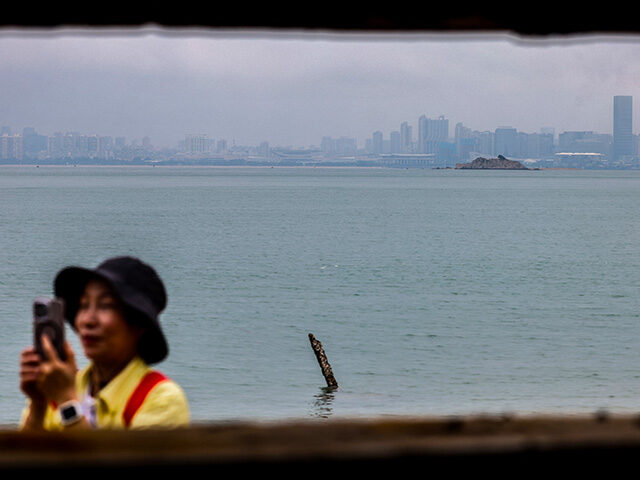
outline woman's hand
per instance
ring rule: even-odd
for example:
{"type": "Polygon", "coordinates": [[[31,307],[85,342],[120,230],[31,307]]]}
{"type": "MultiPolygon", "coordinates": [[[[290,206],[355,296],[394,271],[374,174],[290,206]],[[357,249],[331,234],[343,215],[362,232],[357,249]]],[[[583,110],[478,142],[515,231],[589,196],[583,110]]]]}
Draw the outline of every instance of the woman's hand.
{"type": "Polygon", "coordinates": [[[67,401],[77,399],[75,384],[77,369],[74,352],[68,342],[65,342],[64,347],[66,355],[66,360],[61,360],[51,342],[47,336],[43,334],[42,341],[43,350],[47,358],[41,360],[36,381],[37,388],[44,396],[48,400],[56,402],[59,405],[67,401]]]}
{"type": "Polygon", "coordinates": [[[20,363],[20,389],[31,401],[32,405],[42,407],[46,407],[46,397],[40,389],[37,383],[38,378],[40,374],[41,363],[41,359],[34,347],[28,347],[21,352],[20,363]]]}

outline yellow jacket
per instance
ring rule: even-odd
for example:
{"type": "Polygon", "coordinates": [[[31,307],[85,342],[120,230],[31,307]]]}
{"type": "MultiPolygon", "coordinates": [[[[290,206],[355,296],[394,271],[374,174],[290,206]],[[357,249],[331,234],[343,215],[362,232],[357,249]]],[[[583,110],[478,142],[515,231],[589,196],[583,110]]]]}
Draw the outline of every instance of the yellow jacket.
{"type": "MultiPolygon", "coordinates": [[[[93,418],[95,428],[118,429],[127,428],[124,415],[128,403],[134,392],[145,376],[150,372],[154,371],[139,357],[135,357],[124,369],[103,388],[99,392],[92,402],[89,393],[89,384],[91,376],[91,364],[77,373],[76,380],[76,388],[79,400],[85,407],[89,403],[94,403],[95,407],[93,418]]],[[[140,399],[141,403],[130,420],[129,428],[175,428],[189,425],[190,416],[189,406],[185,395],[179,384],[167,378],[153,386],[146,396],[142,395],[140,399]]],[[[44,429],[52,431],[63,429],[57,409],[50,405],[47,409],[44,421],[44,429]]],[[[21,425],[27,419],[28,407],[23,413],[21,425]]],[[[129,407],[129,413],[133,412],[129,407]]]]}

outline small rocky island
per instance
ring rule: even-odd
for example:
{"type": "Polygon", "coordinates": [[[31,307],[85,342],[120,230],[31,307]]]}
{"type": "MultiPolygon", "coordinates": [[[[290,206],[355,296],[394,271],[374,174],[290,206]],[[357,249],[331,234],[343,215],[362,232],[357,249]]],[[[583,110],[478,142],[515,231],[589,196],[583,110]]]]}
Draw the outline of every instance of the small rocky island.
{"type": "Polygon", "coordinates": [[[478,157],[470,163],[456,164],[456,169],[498,169],[521,170],[530,170],[521,163],[517,161],[507,159],[501,155],[496,158],[488,158],[478,157]]]}

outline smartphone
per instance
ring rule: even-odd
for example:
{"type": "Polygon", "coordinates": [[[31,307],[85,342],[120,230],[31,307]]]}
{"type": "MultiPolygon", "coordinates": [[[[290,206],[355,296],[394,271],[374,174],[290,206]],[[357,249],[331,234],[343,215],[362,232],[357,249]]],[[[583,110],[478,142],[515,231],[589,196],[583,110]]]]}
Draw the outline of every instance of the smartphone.
{"type": "Polygon", "coordinates": [[[47,358],[42,347],[42,335],[46,334],[56,350],[60,359],[66,360],[64,345],[65,334],[64,325],[64,303],[61,299],[53,298],[37,297],[33,303],[33,315],[34,347],[43,360],[47,358]]]}

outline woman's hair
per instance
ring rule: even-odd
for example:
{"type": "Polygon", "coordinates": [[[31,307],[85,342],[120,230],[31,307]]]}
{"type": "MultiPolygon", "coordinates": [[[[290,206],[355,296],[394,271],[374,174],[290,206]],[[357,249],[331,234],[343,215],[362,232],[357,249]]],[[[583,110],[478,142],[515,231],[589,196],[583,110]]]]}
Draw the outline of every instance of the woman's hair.
{"type": "Polygon", "coordinates": [[[145,362],[150,363],[151,355],[153,355],[152,349],[153,345],[150,336],[151,332],[149,328],[149,321],[145,315],[137,310],[124,304],[123,306],[123,315],[126,322],[131,326],[141,328],[143,332],[138,342],[137,349],[137,353],[145,362]]]}

